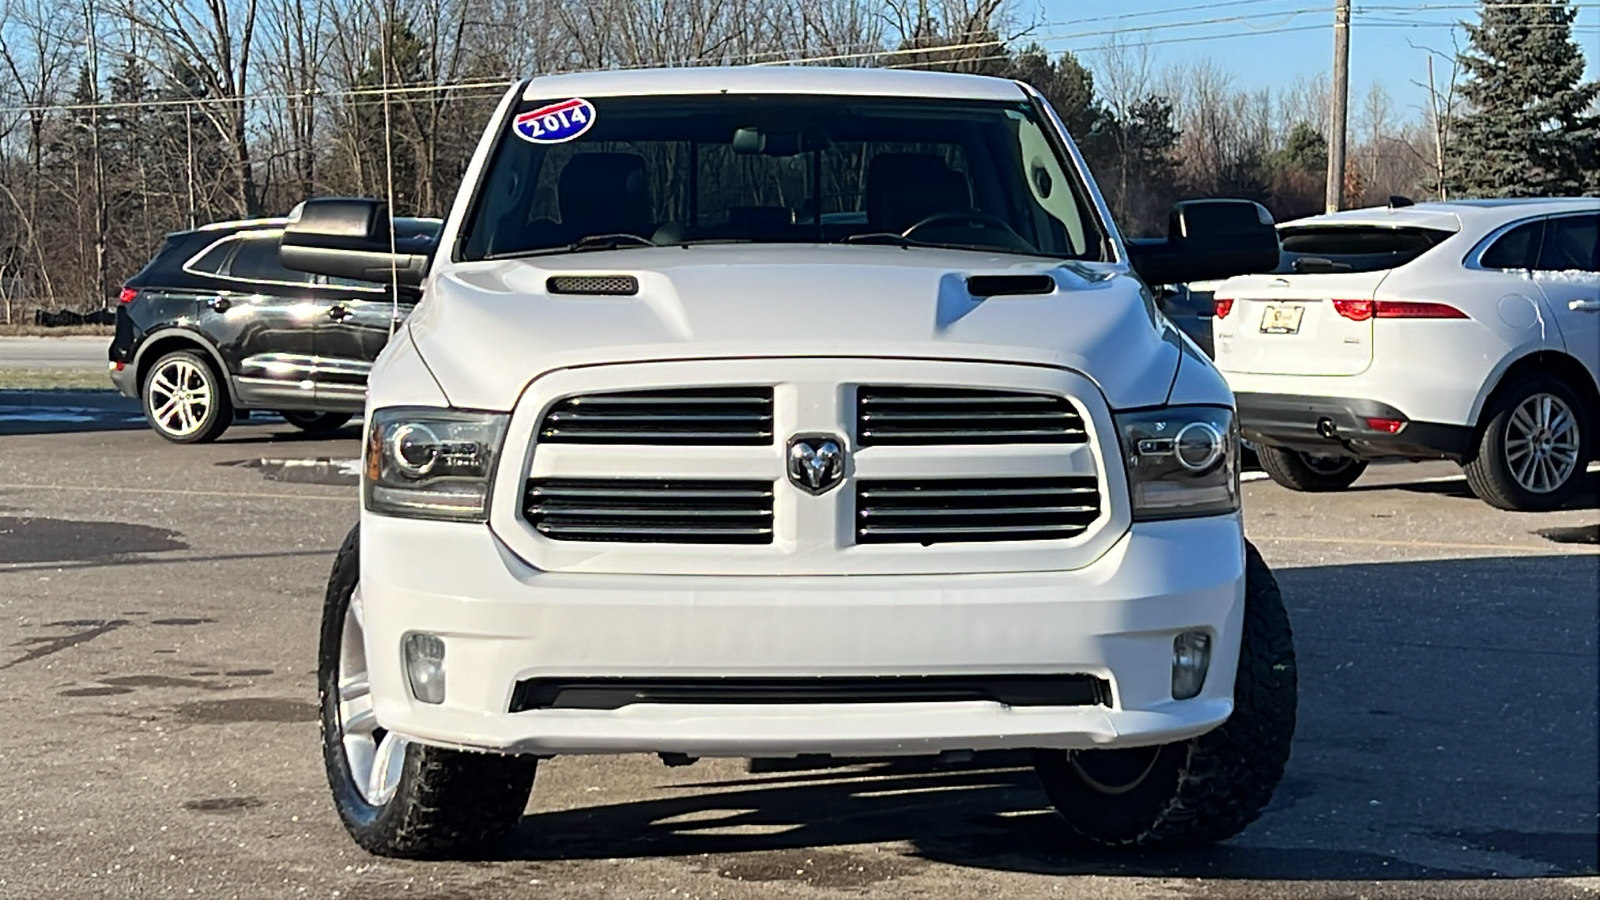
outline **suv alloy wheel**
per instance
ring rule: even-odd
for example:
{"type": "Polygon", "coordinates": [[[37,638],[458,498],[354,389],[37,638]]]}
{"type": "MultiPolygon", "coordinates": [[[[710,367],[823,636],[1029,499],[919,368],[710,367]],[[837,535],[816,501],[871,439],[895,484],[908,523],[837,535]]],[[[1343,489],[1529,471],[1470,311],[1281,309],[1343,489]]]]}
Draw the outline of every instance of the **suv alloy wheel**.
{"type": "Polygon", "coordinates": [[[225,386],[207,359],[192,351],[176,351],[160,358],[151,369],[140,390],[144,412],[151,426],[161,437],[176,443],[205,443],[215,440],[233,421],[233,408],[225,386]]]}
{"type": "Polygon", "coordinates": [[[1463,466],[1469,486],[1475,495],[1496,508],[1515,511],[1543,511],[1561,508],[1576,492],[1584,480],[1586,464],[1593,456],[1593,439],[1584,403],[1562,378],[1542,373],[1517,380],[1499,393],[1482,430],[1475,456],[1463,466]]]}

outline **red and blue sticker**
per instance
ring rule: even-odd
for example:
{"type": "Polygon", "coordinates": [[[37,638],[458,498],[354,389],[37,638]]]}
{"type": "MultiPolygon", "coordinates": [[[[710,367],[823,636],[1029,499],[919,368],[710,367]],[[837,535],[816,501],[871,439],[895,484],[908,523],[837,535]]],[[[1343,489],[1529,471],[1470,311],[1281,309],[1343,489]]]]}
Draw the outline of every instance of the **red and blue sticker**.
{"type": "Polygon", "coordinates": [[[513,122],[513,130],[521,138],[534,144],[557,144],[573,140],[588,131],[594,123],[596,114],[593,104],[582,98],[574,98],[548,105],[517,115],[513,122]]]}

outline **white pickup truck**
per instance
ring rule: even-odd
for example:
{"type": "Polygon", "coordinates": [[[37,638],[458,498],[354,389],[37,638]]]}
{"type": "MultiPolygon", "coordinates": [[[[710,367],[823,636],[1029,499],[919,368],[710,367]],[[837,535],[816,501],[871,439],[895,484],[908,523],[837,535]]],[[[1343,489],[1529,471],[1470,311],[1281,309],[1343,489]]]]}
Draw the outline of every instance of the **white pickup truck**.
{"type": "Polygon", "coordinates": [[[1052,800],[1074,831],[1104,845],[1195,843],[1229,838],[1258,816],[1281,778],[1294,728],[1297,676],[1288,620],[1272,575],[1242,534],[1233,396],[1210,362],[1159,313],[1147,286],[1272,269],[1279,254],[1269,215],[1251,202],[1180,203],[1166,241],[1124,241],[1059,118],[1028,85],[985,77],[838,68],[704,69],[541,76],[513,87],[492,116],[433,254],[394,252],[387,208],[378,201],[314,199],[295,212],[280,245],[284,263],[309,272],[420,284],[424,298],[375,364],[368,389],[361,518],[339,555],[327,592],[319,662],[325,760],[337,807],[356,842],[378,855],[441,856],[476,853],[514,827],[528,800],[537,760],[555,754],[657,753],[673,763],[700,757],[880,757],[1029,747],[1052,800]]]}

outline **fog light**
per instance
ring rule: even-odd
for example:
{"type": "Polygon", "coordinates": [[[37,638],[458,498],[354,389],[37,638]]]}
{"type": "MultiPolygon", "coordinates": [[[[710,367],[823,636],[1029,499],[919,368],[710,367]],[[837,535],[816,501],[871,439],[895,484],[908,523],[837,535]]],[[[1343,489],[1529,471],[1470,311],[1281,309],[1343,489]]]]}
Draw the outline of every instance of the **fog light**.
{"type": "Polygon", "coordinates": [[[1172,695],[1174,699],[1182,700],[1196,697],[1203,687],[1209,665],[1211,644],[1210,634],[1197,631],[1188,631],[1175,636],[1173,644],[1172,683],[1172,695]]]}
{"type": "Polygon", "coordinates": [[[420,702],[432,704],[442,703],[445,695],[444,642],[436,635],[424,633],[412,633],[405,636],[402,642],[404,664],[412,695],[420,702]]]}

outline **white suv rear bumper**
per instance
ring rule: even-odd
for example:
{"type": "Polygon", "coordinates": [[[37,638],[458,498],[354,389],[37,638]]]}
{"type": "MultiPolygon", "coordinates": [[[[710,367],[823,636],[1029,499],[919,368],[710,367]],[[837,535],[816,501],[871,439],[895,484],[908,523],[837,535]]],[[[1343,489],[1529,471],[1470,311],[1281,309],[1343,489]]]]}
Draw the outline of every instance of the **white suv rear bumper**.
{"type": "Polygon", "coordinates": [[[1098,560],[1075,571],[913,576],[660,576],[547,573],[526,565],[484,526],[362,516],[362,580],[367,648],[376,714],[385,728],[431,744],[526,753],[675,752],[698,756],[780,756],[810,753],[869,756],[1026,747],[1081,748],[1144,745],[1179,740],[1210,730],[1229,716],[1243,611],[1243,543],[1238,515],[1135,525],[1098,560]],[[1109,681],[1113,700],[1104,706],[1007,706],[991,701],[749,704],[635,704],[612,710],[556,709],[509,712],[515,683],[528,678],[787,678],[895,675],[1013,675],[1088,673],[1109,681]],[[436,633],[445,641],[446,698],[439,706],[411,698],[401,660],[401,637],[412,631],[436,633]],[[1191,629],[1213,634],[1212,665],[1200,696],[1181,702],[1171,698],[1173,637],[1191,629]]]}

